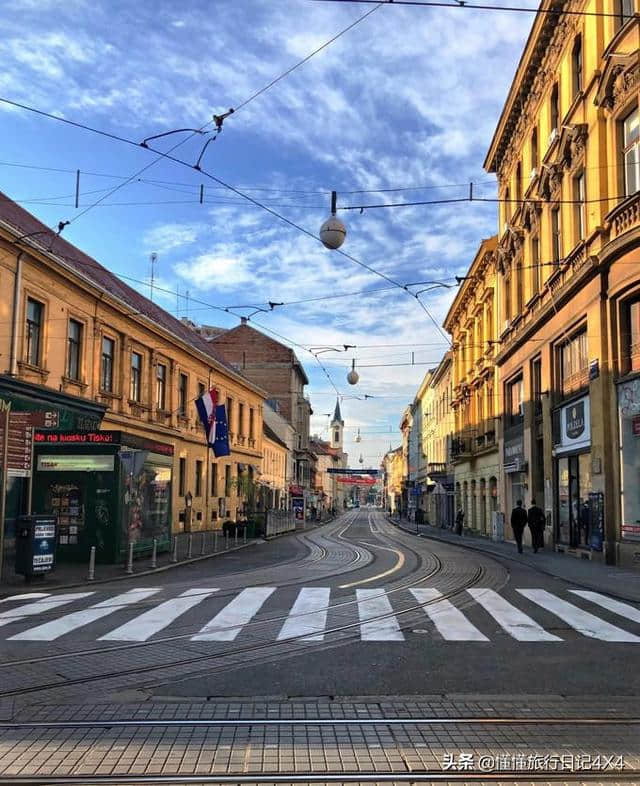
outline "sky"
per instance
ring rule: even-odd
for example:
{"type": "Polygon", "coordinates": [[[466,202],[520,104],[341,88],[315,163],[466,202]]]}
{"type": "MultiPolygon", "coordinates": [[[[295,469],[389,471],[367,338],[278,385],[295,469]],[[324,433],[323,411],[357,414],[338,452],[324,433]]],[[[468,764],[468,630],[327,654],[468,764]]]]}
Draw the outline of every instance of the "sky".
{"type": "MultiPolygon", "coordinates": [[[[0,96],[134,141],[181,128],[212,130],[211,117],[238,106],[203,154],[201,167],[316,235],[329,213],[331,190],[338,192],[339,216],[348,228],[343,250],[397,283],[444,282],[420,295],[429,315],[411,295],[192,169],[135,147],[0,103],[0,189],[52,227],[69,220],[63,236],[149,296],[150,256],[156,254],[154,299],[174,314],[200,324],[230,327],[249,314],[251,325],[292,345],[308,373],[313,432],[325,437],[339,391],[350,466],[377,466],[384,452],[400,443],[399,421],[428,369],[437,366],[448,345],[440,326],[455,295],[455,275],[464,275],[481,240],[497,231],[496,205],[481,202],[342,210],[366,205],[465,197],[473,181],[475,195],[495,196],[495,179],[481,168],[533,19],[533,14],[286,0],[205,0],[121,2],[113,0],[4,0],[0,61],[0,96]],[[244,101],[371,9],[372,13],[310,60],[244,106],[244,101]],[[354,358],[361,379],[352,387],[345,378],[354,358]],[[80,207],[74,208],[76,170],[80,170],[80,207]],[[269,311],[268,301],[286,303],[269,311]],[[345,343],[356,348],[337,352],[345,343]]],[[[184,132],[149,143],[195,165],[209,135],[184,132]]]]}

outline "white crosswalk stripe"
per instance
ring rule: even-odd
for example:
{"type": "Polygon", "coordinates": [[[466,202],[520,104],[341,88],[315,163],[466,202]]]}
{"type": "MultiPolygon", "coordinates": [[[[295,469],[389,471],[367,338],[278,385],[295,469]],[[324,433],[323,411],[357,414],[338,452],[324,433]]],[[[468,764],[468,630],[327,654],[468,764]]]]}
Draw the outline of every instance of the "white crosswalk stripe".
{"type": "Polygon", "coordinates": [[[357,589],[356,593],[360,623],[361,640],[370,641],[379,641],[404,640],[404,636],[400,629],[398,621],[393,612],[388,596],[383,594],[381,589],[357,589]]]}
{"type": "MultiPolygon", "coordinates": [[[[83,593],[76,593],[50,596],[35,602],[16,607],[0,613],[0,627],[17,621],[25,617],[40,615],[58,607],[89,596],[94,592],[85,592],[83,593]]],[[[16,596],[16,599],[21,599],[26,596],[16,596]]]]}
{"type": "Polygon", "coordinates": [[[219,612],[211,621],[204,626],[198,634],[192,637],[192,640],[233,641],[241,631],[242,627],[252,619],[276,588],[272,587],[256,587],[245,589],[219,612]]]}
{"type": "Polygon", "coordinates": [[[445,640],[456,641],[488,641],[487,637],[470,622],[461,611],[457,608],[437,590],[432,588],[415,588],[410,591],[418,602],[425,605],[424,610],[430,618],[439,632],[445,640]]]}
{"type": "Polygon", "coordinates": [[[640,610],[627,603],[624,603],[602,594],[590,591],[571,590],[569,591],[606,609],[635,622],[640,622],[640,610]]]}
{"type": "Polygon", "coordinates": [[[473,597],[475,601],[485,609],[507,633],[519,641],[560,641],[560,638],[546,631],[530,617],[522,612],[503,598],[495,591],[488,589],[471,588],[466,591],[473,597]]]}
{"type": "Polygon", "coordinates": [[[330,588],[326,587],[301,588],[291,611],[277,636],[278,640],[302,636],[304,641],[323,640],[330,597],[330,588]]]}
{"type": "Polygon", "coordinates": [[[415,625],[416,614],[426,613],[435,630],[431,639],[434,644],[441,638],[446,642],[495,642],[495,623],[512,638],[520,642],[562,642],[581,636],[612,643],[640,643],[640,631],[625,630],[640,621],[640,608],[600,593],[583,590],[569,590],[572,596],[622,618],[619,626],[564,599],[565,593],[529,588],[516,590],[516,599],[507,600],[496,590],[485,588],[469,588],[451,600],[435,588],[421,586],[399,591],[386,591],[384,587],[360,589],[331,603],[331,587],[300,587],[291,604],[287,588],[286,602],[277,603],[263,621],[255,619],[268,599],[278,591],[278,587],[247,587],[228,598],[218,596],[219,588],[193,587],[166,599],[154,599],[159,588],[141,588],[114,595],[96,603],[86,599],[96,595],[94,591],[61,594],[29,593],[3,598],[0,627],[15,624],[27,629],[6,629],[7,642],[51,641],[84,628],[83,639],[92,638],[93,624],[107,617],[111,619],[95,627],[97,640],[108,642],[145,642],[166,629],[166,636],[198,641],[227,642],[252,636],[259,642],[291,640],[306,642],[323,641],[333,625],[328,615],[338,608],[339,624],[366,642],[403,642],[405,638],[399,620],[404,619],[407,627],[415,625]],[[564,622],[569,631],[561,637],[517,606],[534,603],[534,616],[551,614],[564,622]],[[67,612],[55,609],[83,601],[83,607],[67,612]],[[210,605],[218,612],[211,619],[210,605]],[[403,617],[399,613],[410,608],[411,612],[403,617]],[[149,599],[139,610],[133,607],[149,599]],[[469,606],[469,597],[478,605],[469,606]],[[456,603],[466,598],[460,609],[456,603]]]}
{"type": "Polygon", "coordinates": [[[112,598],[103,601],[84,610],[76,611],[13,636],[8,640],[50,641],[115,612],[127,606],[137,603],[158,592],[158,588],[150,589],[134,589],[112,598]]]}
{"type": "Polygon", "coordinates": [[[544,590],[536,589],[517,589],[518,592],[557,616],[580,633],[588,637],[610,642],[629,642],[640,643],[640,637],[615,626],[563,600],[544,590]]]}
{"type": "Polygon", "coordinates": [[[153,635],[168,626],[181,615],[219,590],[216,589],[193,588],[184,592],[176,598],[168,600],[136,617],[128,622],[103,636],[98,640],[137,641],[145,641],[153,635]]]}

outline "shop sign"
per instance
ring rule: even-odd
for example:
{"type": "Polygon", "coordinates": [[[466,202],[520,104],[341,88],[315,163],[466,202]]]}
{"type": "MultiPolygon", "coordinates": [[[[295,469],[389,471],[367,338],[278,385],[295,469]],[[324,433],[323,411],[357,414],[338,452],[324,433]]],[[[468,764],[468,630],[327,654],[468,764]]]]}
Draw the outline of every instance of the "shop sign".
{"type": "Polygon", "coordinates": [[[508,473],[523,471],[525,467],[524,444],[524,438],[521,427],[517,428],[517,435],[509,437],[506,433],[505,438],[503,451],[504,471],[508,473]]]}
{"type": "Polygon", "coordinates": [[[113,472],[114,468],[114,455],[73,455],[59,454],[57,455],[42,455],[38,456],[37,467],[38,471],[56,471],[79,472],[113,472]]]}
{"type": "Polygon", "coordinates": [[[586,396],[565,406],[560,409],[560,443],[556,445],[556,454],[582,449],[589,448],[591,443],[590,434],[590,414],[589,397],[586,396]]]}

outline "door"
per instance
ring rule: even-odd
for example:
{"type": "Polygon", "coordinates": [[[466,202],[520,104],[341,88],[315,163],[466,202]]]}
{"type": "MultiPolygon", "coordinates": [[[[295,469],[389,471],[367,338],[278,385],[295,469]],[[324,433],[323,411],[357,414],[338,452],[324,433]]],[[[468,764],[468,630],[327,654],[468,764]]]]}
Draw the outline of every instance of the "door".
{"type": "Polygon", "coordinates": [[[558,517],[557,538],[558,542],[573,547],[589,547],[590,529],[590,519],[589,494],[591,490],[591,464],[590,453],[562,457],[557,460],[558,494],[557,502],[558,508],[558,517]]]}

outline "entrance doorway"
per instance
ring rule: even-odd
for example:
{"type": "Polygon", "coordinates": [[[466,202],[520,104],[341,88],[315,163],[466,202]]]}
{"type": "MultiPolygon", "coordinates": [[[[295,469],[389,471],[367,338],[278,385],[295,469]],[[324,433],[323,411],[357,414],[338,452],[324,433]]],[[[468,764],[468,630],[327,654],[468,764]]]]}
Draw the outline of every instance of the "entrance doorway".
{"type": "Polygon", "coordinates": [[[557,539],[559,543],[575,547],[588,547],[590,536],[590,520],[589,493],[591,489],[591,457],[589,452],[580,454],[562,457],[557,460],[558,496],[557,500],[558,512],[557,539]]]}

